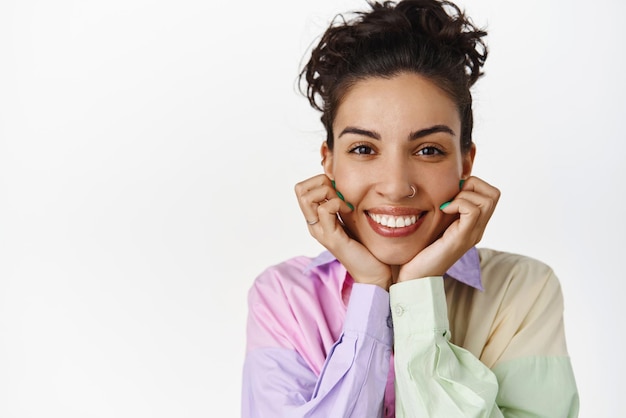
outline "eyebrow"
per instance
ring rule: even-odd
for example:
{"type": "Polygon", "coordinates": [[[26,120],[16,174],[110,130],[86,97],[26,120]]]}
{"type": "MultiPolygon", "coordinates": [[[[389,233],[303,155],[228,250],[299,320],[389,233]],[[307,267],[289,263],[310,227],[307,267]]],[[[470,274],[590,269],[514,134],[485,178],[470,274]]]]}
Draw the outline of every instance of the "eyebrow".
{"type": "Polygon", "coordinates": [[[381,140],[381,138],[380,134],[374,131],[372,131],[355,127],[348,126],[340,133],[339,137],[343,136],[345,134],[354,134],[369,137],[374,139],[381,140]]]}
{"type": "Polygon", "coordinates": [[[434,126],[417,131],[413,132],[409,135],[409,140],[415,140],[432,134],[441,132],[450,134],[451,136],[455,136],[454,132],[451,128],[446,125],[434,125],[434,126]]]}
{"type": "MultiPolygon", "coordinates": [[[[408,139],[411,141],[440,132],[447,133],[453,136],[455,135],[454,131],[446,125],[440,125],[435,125],[431,127],[412,132],[409,135],[408,139]]],[[[381,140],[381,136],[378,132],[355,127],[348,126],[340,133],[339,138],[345,134],[354,134],[369,137],[377,140],[381,140]]]]}

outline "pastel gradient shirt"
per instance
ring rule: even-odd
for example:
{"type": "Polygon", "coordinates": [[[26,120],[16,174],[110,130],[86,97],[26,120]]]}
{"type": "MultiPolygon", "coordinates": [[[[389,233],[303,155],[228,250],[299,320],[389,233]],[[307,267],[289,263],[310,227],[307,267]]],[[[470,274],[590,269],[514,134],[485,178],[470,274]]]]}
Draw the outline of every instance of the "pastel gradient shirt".
{"type": "Polygon", "coordinates": [[[322,418],[371,417],[576,417],[578,413],[578,393],[566,348],[563,324],[563,304],[559,281],[548,266],[527,257],[485,249],[472,249],[455,264],[444,277],[429,277],[392,285],[389,292],[377,286],[355,283],[342,265],[327,252],[314,259],[297,257],[268,269],[258,277],[250,291],[246,357],[243,374],[242,417],[318,417],[322,418]]]}

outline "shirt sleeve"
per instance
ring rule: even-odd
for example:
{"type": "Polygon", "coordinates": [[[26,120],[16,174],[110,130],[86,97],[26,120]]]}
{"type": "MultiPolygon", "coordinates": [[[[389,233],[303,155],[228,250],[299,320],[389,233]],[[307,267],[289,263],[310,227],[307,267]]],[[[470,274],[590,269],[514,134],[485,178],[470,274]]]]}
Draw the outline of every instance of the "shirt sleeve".
{"type": "Polygon", "coordinates": [[[573,371],[566,347],[563,315],[564,309],[563,297],[559,281],[551,269],[547,268],[542,272],[533,271],[533,277],[539,277],[537,289],[531,293],[523,293],[520,283],[511,283],[507,288],[512,297],[529,299],[524,309],[505,298],[503,303],[517,307],[524,315],[512,314],[511,309],[502,309],[502,317],[517,316],[513,322],[515,331],[509,330],[503,333],[506,337],[501,337],[501,341],[507,341],[506,348],[500,360],[492,368],[500,386],[496,402],[505,417],[577,417],[579,412],[579,398],[573,371]]]}
{"type": "MultiPolygon", "coordinates": [[[[389,293],[377,286],[354,284],[348,306],[342,334],[330,350],[320,374],[314,372],[295,349],[279,342],[288,339],[289,329],[272,329],[271,334],[281,336],[273,346],[255,348],[247,352],[243,376],[242,417],[246,418],[259,417],[320,417],[374,417],[379,418],[382,413],[384,393],[388,375],[391,352],[392,332],[388,325],[389,309],[389,293]]],[[[249,318],[248,333],[267,332],[273,324],[260,324],[255,316],[254,304],[249,306],[249,318]]]]}
{"type": "Polygon", "coordinates": [[[568,357],[527,357],[501,364],[491,370],[470,352],[451,343],[445,295],[442,277],[431,277],[392,285],[390,292],[390,299],[394,328],[395,367],[396,381],[396,417],[483,417],[487,418],[502,417],[577,417],[577,397],[568,357]]]}

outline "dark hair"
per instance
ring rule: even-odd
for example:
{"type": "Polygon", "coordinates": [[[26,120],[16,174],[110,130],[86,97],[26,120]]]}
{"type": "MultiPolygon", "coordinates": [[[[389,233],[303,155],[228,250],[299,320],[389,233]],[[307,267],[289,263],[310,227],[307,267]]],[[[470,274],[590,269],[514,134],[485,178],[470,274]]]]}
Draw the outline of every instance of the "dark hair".
{"type": "Polygon", "coordinates": [[[357,12],[351,21],[340,15],[336,17],[311,53],[310,59],[300,74],[301,89],[313,107],[322,112],[321,120],[326,130],[328,146],[333,150],[333,134],[332,125],[343,96],[358,81],[373,77],[389,78],[403,72],[412,72],[427,78],[448,94],[457,105],[461,121],[461,147],[464,153],[471,148],[473,120],[470,88],[482,74],[481,68],[487,58],[487,48],[482,39],[487,32],[477,29],[456,5],[448,1],[426,0],[403,0],[397,3],[390,1],[368,3],[372,10],[365,12],[357,12]],[[302,78],[306,81],[306,93],[302,87],[302,78]]]}

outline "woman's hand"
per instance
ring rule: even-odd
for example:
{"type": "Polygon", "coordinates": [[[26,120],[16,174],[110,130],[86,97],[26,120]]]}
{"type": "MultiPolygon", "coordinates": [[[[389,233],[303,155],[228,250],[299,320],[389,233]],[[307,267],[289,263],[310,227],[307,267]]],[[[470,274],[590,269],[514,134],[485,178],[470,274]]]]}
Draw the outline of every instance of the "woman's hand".
{"type": "Polygon", "coordinates": [[[344,201],[339,198],[329,178],[325,174],[321,174],[296,184],[295,189],[299,205],[307,222],[309,231],[313,237],[332,253],[346,268],[357,283],[374,284],[380,286],[387,290],[391,283],[391,268],[374,257],[367,248],[357,241],[349,236],[339,218],[341,212],[348,213],[352,210],[344,201]]]}
{"type": "Polygon", "coordinates": [[[482,237],[487,224],[492,215],[500,196],[500,191],[477,177],[470,177],[463,185],[462,189],[448,205],[441,210],[445,213],[451,215],[457,215],[457,219],[453,221],[439,238],[415,256],[411,261],[400,267],[397,281],[400,282],[413,279],[432,276],[441,276],[466,252],[480,241],[482,237]]]}

